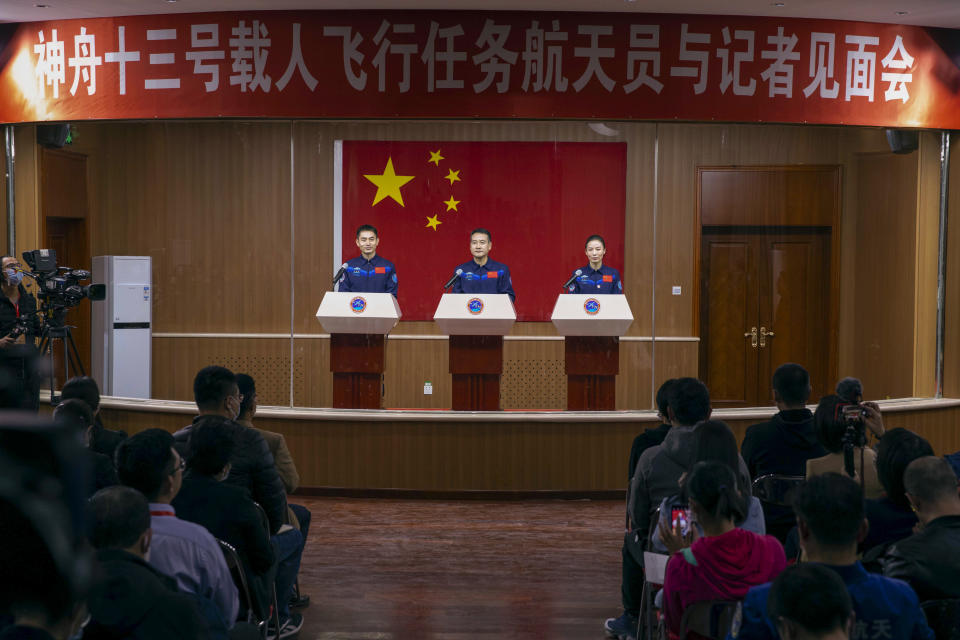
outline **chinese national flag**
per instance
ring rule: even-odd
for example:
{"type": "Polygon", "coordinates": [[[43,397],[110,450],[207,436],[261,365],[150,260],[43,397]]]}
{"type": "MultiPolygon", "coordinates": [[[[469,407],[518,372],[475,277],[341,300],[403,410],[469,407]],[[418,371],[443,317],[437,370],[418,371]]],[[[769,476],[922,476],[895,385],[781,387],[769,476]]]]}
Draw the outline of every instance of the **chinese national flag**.
{"type": "Polygon", "coordinates": [[[492,231],[491,259],[507,264],[511,271],[519,321],[548,321],[556,298],[572,271],[588,263],[583,249],[587,237],[597,233],[606,239],[607,255],[603,262],[622,272],[625,200],[626,143],[343,141],[342,148],[343,189],[340,208],[342,256],[334,256],[337,264],[360,254],[355,244],[355,229],[362,224],[372,224],[380,231],[378,254],[395,263],[399,280],[399,300],[404,320],[431,320],[445,283],[458,265],[472,259],[469,249],[469,232],[480,226],[492,231]]]}

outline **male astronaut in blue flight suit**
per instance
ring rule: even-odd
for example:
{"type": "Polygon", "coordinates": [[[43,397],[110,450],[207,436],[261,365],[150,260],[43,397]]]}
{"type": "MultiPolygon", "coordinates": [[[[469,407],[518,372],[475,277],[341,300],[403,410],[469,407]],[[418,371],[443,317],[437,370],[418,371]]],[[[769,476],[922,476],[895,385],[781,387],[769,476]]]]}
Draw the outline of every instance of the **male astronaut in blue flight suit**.
{"type": "Polygon", "coordinates": [[[481,228],[472,230],[470,237],[470,249],[473,259],[456,267],[454,271],[462,270],[462,274],[454,281],[452,293],[472,293],[506,294],[510,296],[511,301],[515,301],[515,294],[513,290],[509,268],[505,264],[489,259],[488,255],[492,247],[492,238],[489,230],[481,228]]]}
{"type": "Polygon", "coordinates": [[[366,292],[375,293],[385,292],[397,296],[398,284],[396,269],[393,263],[376,254],[379,243],[378,231],[374,226],[365,224],[358,227],[356,234],[356,245],[360,250],[361,256],[349,260],[338,290],[342,292],[366,292]]]}

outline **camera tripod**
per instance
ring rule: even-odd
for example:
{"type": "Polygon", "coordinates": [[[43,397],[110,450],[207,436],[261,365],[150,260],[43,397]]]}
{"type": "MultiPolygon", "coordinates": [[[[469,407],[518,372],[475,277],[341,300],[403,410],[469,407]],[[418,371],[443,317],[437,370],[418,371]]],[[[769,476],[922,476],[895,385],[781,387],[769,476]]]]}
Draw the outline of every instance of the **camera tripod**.
{"type": "Polygon", "coordinates": [[[54,362],[54,343],[58,340],[62,343],[64,352],[64,382],[70,379],[71,366],[75,374],[86,375],[78,349],[72,335],[71,326],[64,323],[65,309],[49,315],[41,332],[39,351],[41,358],[47,357],[49,362],[50,398],[51,405],[57,405],[60,399],[54,396],[55,381],[54,362]]]}

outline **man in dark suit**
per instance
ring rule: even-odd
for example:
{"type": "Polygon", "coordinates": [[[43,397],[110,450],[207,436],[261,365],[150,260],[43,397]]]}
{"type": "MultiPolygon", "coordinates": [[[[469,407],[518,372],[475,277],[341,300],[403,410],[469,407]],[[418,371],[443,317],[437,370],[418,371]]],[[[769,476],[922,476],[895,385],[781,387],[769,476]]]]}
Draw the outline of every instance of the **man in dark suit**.
{"type": "Polygon", "coordinates": [[[211,534],[235,547],[249,575],[254,576],[252,597],[257,602],[249,604],[261,615],[269,608],[269,581],[275,580],[282,627],[280,633],[281,638],[298,632],[302,625],[302,616],[279,604],[288,602],[298,573],[303,545],[300,532],[286,524],[271,538],[257,508],[245,490],[223,482],[231,472],[231,460],[236,446],[232,427],[224,421],[207,421],[196,424],[191,431],[187,459],[187,472],[180,490],[172,503],[179,517],[205,527],[211,534]]]}

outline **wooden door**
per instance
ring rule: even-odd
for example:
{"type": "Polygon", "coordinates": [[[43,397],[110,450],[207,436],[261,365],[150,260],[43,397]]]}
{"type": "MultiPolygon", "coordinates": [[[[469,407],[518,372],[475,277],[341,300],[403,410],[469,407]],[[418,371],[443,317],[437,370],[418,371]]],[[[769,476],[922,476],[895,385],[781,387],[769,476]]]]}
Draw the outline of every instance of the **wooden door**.
{"type": "MultiPolygon", "coordinates": [[[[45,247],[56,251],[58,265],[89,271],[91,267],[87,249],[86,220],[81,218],[47,217],[46,221],[46,232],[45,247]]],[[[83,299],[79,305],[66,312],[65,323],[72,327],[71,332],[80,356],[80,364],[89,375],[90,363],[91,305],[90,299],[83,299]]],[[[57,388],[61,388],[64,381],[63,346],[59,340],[54,343],[54,367],[57,388]]],[[[81,375],[71,367],[70,376],[81,375]]],[[[91,284],[91,280],[84,280],[81,285],[91,284]]]]}
{"type": "Polygon", "coordinates": [[[820,229],[710,227],[703,230],[701,256],[701,319],[700,371],[711,392],[713,407],[756,406],[773,403],[771,380],[775,368],[784,362],[795,362],[805,367],[810,373],[815,395],[825,393],[832,383],[829,378],[830,324],[830,232],[820,229]]]}

